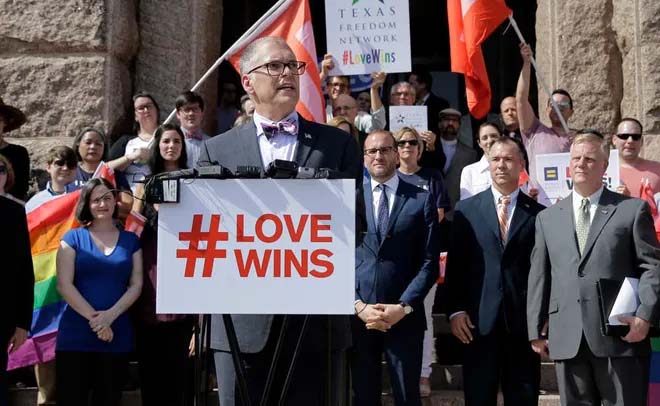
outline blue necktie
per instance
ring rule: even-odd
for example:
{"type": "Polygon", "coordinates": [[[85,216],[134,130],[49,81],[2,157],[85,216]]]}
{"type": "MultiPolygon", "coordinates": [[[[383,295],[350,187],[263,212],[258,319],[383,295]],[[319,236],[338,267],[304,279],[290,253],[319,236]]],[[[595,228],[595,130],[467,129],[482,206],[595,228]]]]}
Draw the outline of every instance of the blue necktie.
{"type": "Polygon", "coordinates": [[[386,192],[387,186],[384,184],[379,184],[378,186],[381,190],[381,194],[378,207],[378,211],[377,230],[381,241],[383,241],[387,233],[389,222],[389,209],[388,198],[386,192]]]}

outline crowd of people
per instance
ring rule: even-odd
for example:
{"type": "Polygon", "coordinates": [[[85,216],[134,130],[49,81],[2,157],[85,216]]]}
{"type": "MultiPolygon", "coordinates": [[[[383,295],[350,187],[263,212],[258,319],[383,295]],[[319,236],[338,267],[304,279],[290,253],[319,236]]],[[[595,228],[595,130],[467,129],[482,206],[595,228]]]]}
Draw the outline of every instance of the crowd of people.
{"type": "MultiPolygon", "coordinates": [[[[328,126],[308,121],[296,112],[301,76],[307,68],[281,38],[265,37],[252,42],[241,55],[240,74],[245,94],[235,107],[236,87],[224,86],[218,116],[223,122],[216,137],[202,132],[205,103],[199,94],[186,90],[175,99],[177,124],[160,124],[160,107],[153,96],[143,91],[133,95],[135,130],[112,143],[100,128],[82,128],[70,146],[57,145],[48,152],[45,168],[50,178],[44,189],[28,198],[29,152],[3,138],[27,120],[19,109],[0,102],[0,214],[6,231],[0,236],[0,253],[15,259],[0,290],[3,312],[0,340],[12,353],[28,339],[33,302],[34,275],[26,214],[65,194],[81,190],[74,216],[82,227],[69,230],[57,243],[57,289],[67,305],[59,323],[55,360],[36,366],[40,404],[83,405],[118,405],[129,355],[137,355],[143,405],[191,405],[193,390],[191,380],[197,316],[156,314],[158,204],[145,204],[144,180],[153,175],[216,162],[233,171],[245,164],[264,168],[275,159],[294,161],[300,166],[332,169],[356,180],[357,211],[355,316],[321,316],[232,315],[251,402],[260,402],[274,355],[279,346],[285,359],[298,350],[298,333],[307,325],[288,390],[283,390],[287,363],[279,363],[268,400],[283,397],[286,405],[346,404],[350,395],[357,406],[381,404],[383,356],[388,368],[395,405],[417,405],[431,393],[430,376],[434,349],[432,313],[436,296],[449,319],[452,334],[464,345],[463,367],[465,400],[468,405],[496,405],[498,389],[510,405],[538,405],[541,356],[555,360],[562,404],[646,404],[650,359],[649,328],[660,316],[660,250],[649,205],[639,199],[645,187],[660,193],[660,164],[640,157],[644,140],[642,123],[634,118],[623,118],[611,140],[594,129],[565,131],[575,103],[565,89],[553,91],[546,110],[550,127],[538,120],[529,101],[531,48],[523,44],[520,49],[523,65],[515,94],[502,99],[498,119],[484,122],[472,133],[464,128],[465,116],[432,92],[432,76],[420,70],[390,87],[389,99],[381,100],[386,73],[374,73],[369,91],[352,96],[349,76],[329,76],[333,55],[324,56],[319,76],[326,84],[328,126]],[[624,337],[605,336],[600,328],[597,282],[602,278],[621,280],[626,277],[639,278],[639,309],[620,321],[631,328],[624,337]],[[536,181],[536,155],[569,152],[573,192],[553,205],[536,181]],[[427,105],[428,128],[387,130],[388,106],[427,105]],[[602,178],[608,166],[610,144],[618,150],[622,183],[615,192],[603,188],[602,178]],[[139,236],[122,228],[131,212],[145,218],[145,228],[139,236]],[[97,176],[103,161],[113,170],[116,184],[97,176]],[[448,252],[443,284],[439,286],[441,252],[448,252]],[[285,340],[278,341],[281,328],[286,328],[285,340]],[[529,182],[519,181],[528,172],[529,182]]],[[[213,315],[210,341],[222,406],[242,404],[223,318],[213,315]]],[[[0,404],[7,404],[6,353],[1,353],[0,404]]]]}

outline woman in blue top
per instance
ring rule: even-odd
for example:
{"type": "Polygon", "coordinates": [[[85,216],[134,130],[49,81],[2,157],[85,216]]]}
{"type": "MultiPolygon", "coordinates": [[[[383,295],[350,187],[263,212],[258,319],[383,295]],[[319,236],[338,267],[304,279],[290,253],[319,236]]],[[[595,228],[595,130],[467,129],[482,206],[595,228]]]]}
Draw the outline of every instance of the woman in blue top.
{"type": "Polygon", "coordinates": [[[117,229],[113,220],[117,213],[116,191],[106,179],[96,178],[88,181],[82,189],[81,196],[76,209],[76,218],[84,227],[68,231],[62,239],[57,255],[58,290],[68,304],[60,321],[56,347],[58,404],[70,406],[85,405],[119,405],[128,354],[133,348],[133,334],[127,311],[140,294],[142,285],[142,254],[139,240],[135,234],[117,229]]]}

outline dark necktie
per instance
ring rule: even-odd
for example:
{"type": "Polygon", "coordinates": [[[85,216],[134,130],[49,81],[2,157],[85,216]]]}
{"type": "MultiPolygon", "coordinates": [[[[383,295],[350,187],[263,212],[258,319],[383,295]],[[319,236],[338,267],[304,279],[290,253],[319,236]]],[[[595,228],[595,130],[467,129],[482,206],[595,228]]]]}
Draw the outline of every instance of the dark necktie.
{"type": "Polygon", "coordinates": [[[381,242],[385,237],[386,236],[389,223],[389,208],[388,199],[386,191],[387,187],[385,184],[379,184],[378,186],[381,190],[381,194],[378,207],[378,218],[377,222],[378,230],[377,229],[381,242]]]}
{"type": "Polygon", "coordinates": [[[278,134],[297,136],[297,127],[295,123],[291,120],[282,120],[284,121],[269,123],[261,123],[266,138],[270,140],[274,136],[278,134]]]}

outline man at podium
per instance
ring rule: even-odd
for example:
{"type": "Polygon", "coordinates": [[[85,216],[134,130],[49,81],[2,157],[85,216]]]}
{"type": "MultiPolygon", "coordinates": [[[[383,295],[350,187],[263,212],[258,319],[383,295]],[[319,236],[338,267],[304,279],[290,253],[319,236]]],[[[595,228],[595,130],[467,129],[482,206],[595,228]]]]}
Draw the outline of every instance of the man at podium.
{"type": "MultiPolygon", "coordinates": [[[[240,127],[232,129],[207,141],[202,147],[198,165],[218,164],[234,171],[243,164],[265,168],[275,159],[294,161],[301,167],[326,168],[344,173],[357,180],[361,180],[362,168],[358,145],[350,135],[339,129],[304,120],[295,110],[299,97],[300,76],[306,71],[305,63],[299,60],[283,39],[275,37],[262,37],[247,46],[239,60],[242,86],[255,104],[254,119],[240,127]]],[[[350,328],[348,316],[310,316],[285,403],[289,405],[324,405],[328,396],[336,399],[338,388],[328,390],[328,354],[330,349],[331,359],[337,359],[350,344],[350,328]]],[[[258,403],[262,395],[282,324],[283,315],[233,315],[232,319],[235,327],[247,381],[248,391],[253,404],[258,403]]],[[[212,317],[211,346],[214,350],[221,406],[241,405],[239,396],[234,396],[234,367],[222,318],[216,314],[212,317]]],[[[289,316],[282,352],[269,399],[278,399],[302,325],[304,316],[289,316]]],[[[306,303],[300,303],[302,310],[306,303]]]]}

